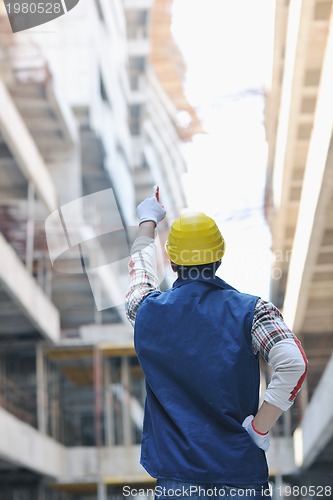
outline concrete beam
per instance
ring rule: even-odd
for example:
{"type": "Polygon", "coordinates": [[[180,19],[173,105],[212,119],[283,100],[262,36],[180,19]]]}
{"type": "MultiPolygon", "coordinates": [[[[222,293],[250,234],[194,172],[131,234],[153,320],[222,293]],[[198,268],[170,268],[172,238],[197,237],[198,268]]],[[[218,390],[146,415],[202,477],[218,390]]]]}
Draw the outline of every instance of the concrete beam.
{"type": "Polygon", "coordinates": [[[318,459],[326,446],[333,439],[333,400],[332,396],[333,388],[333,355],[332,355],[324,373],[322,376],[309,404],[306,409],[300,426],[296,430],[294,434],[295,456],[296,466],[303,468],[308,468],[318,459]]]}
{"type": "Polygon", "coordinates": [[[0,407],[0,426],[1,430],[0,451],[0,455],[1,459],[19,467],[23,467],[43,475],[55,478],[60,477],[64,474],[66,462],[66,448],[49,437],[42,434],[32,427],[27,424],[22,422],[4,409],[0,407]]]}
{"type": "Polygon", "coordinates": [[[97,481],[97,477],[102,477],[104,483],[109,484],[131,484],[141,482],[149,482],[154,481],[143,468],[140,464],[140,445],[126,446],[106,447],[99,450],[95,448],[81,447],[69,448],[67,452],[66,474],[59,478],[59,483],[73,483],[77,482],[82,483],[83,478],[87,483],[97,481]]]}
{"type": "Polygon", "coordinates": [[[60,320],[58,311],[33,278],[28,272],[21,261],[5,238],[0,233],[0,280],[9,294],[25,315],[42,335],[45,338],[54,342],[60,340],[60,320]]]}
{"type": "MultiPolygon", "coordinates": [[[[143,468],[139,463],[140,457],[140,445],[134,445],[132,446],[124,446],[106,447],[99,450],[95,448],[81,447],[69,448],[67,452],[66,475],[58,479],[59,485],[67,486],[76,484],[90,484],[98,481],[100,476],[105,484],[114,485],[122,485],[154,482],[155,481],[143,468]]],[[[292,473],[295,469],[295,465],[293,457],[293,439],[291,438],[273,438],[268,455],[269,468],[272,475],[292,473]]]]}
{"type": "Polygon", "coordinates": [[[95,324],[91,325],[84,325],[80,327],[80,336],[83,342],[90,345],[98,344],[98,347],[102,353],[102,355],[106,357],[119,356],[135,356],[134,343],[133,329],[129,323],[129,322],[123,324],[109,325],[99,325],[95,324]]]}
{"type": "Polygon", "coordinates": [[[40,110],[45,112],[48,108],[49,107],[48,103],[45,99],[37,98],[39,97],[31,98],[25,97],[19,96],[21,97],[15,97],[15,103],[18,108],[23,116],[24,117],[26,112],[32,111],[31,110],[31,109],[36,110],[34,111],[40,110]]]}
{"type": "Polygon", "coordinates": [[[331,96],[331,90],[333,86],[333,29],[331,29],[328,39],[318,96],[317,106],[314,117],[314,123],[305,172],[297,225],[291,256],[284,306],[284,316],[289,326],[297,335],[300,331],[304,320],[307,304],[309,289],[325,227],[328,214],[328,208],[331,202],[333,190],[333,104],[331,96]]]}
{"type": "Polygon", "coordinates": [[[0,111],[0,131],[17,164],[25,178],[34,183],[37,193],[43,201],[48,210],[52,211],[57,208],[57,195],[51,177],[37,148],[9,93],[4,83],[0,80],[0,100],[1,104],[0,111]]]}
{"type": "Polygon", "coordinates": [[[42,133],[44,132],[49,133],[53,133],[58,134],[63,132],[59,123],[59,122],[50,117],[41,117],[41,116],[34,118],[27,118],[23,116],[24,120],[28,125],[31,132],[34,136],[38,133],[42,133]]]}
{"type": "MultiPolygon", "coordinates": [[[[66,448],[51,438],[42,434],[32,427],[22,422],[0,407],[0,426],[2,430],[2,437],[0,441],[0,458],[14,465],[24,467],[46,476],[52,477],[57,481],[56,485],[66,487],[77,484],[96,484],[101,477],[103,483],[113,485],[149,483],[154,481],[143,468],[140,464],[140,445],[126,446],[112,446],[99,449],[92,447],[80,447],[66,448]]],[[[287,474],[294,470],[292,438],[273,438],[268,455],[268,460],[271,474],[287,474]]]]}
{"type": "Polygon", "coordinates": [[[283,69],[283,78],[279,111],[273,174],[273,185],[275,216],[273,244],[276,249],[282,249],[285,236],[285,228],[288,216],[287,212],[289,191],[294,163],[296,130],[298,126],[300,103],[303,87],[303,77],[307,61],[307,45],[315,0],[304,2],[300,0],[295,0],[290,3],[288,11],[288,20],[285,46],[286,50],[283,69]]]}
{"type": "Polygon", "coordinates": [[[12,205],[16,206],[24,201],[26,201],[27,190],[23,187],[17,187],[14,189],[10,188],[10,190],[5,188],[0,187],[0,195],[1,205],[12,205]]]}

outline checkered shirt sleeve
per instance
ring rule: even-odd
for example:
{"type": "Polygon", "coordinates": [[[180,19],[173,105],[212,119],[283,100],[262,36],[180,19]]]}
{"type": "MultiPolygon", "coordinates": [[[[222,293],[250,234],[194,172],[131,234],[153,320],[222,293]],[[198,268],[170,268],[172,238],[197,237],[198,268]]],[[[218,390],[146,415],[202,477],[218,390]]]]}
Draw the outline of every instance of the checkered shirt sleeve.
{"type": "Polygon", "coordinates": [[[268,362],[269,353],[272,347],[280,341],[284,339],[297,339],[295,335],[290,330],[285,323],[280,311],[272,303],[259,299],[256,304],[252,326],[252,346],[255,353],[259,352],[262,357],[268,362]]]}
{"type": "Polygon", "coordinates": [[[126,313],[127,317],[132,325],[134,326],[137,311],[144,298],[152,292],[160,289],[157,273],[156,257],[156,253],[154,240],[144,237],[136,239],[131,251],[131,255],[128,267],[129,269],[130,281],[128,290],[125,301],[126,313]]]}

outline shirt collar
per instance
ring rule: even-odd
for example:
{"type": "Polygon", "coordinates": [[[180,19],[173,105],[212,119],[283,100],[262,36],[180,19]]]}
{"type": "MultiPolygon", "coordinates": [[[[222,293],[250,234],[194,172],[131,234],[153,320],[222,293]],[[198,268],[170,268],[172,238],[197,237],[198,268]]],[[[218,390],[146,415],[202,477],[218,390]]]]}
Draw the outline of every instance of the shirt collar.
{"type": "Polygon", "coordinates": [[[181,286],[185,284],[196,282],[203,282],[211,284],[221,289],[231,289],[235,290],[234,288],[229,285],[223,280],[215,275],[206,276],[201,274],[198,276],[179,277],[173,284],[172,287],[175,288],[181,286]]]}

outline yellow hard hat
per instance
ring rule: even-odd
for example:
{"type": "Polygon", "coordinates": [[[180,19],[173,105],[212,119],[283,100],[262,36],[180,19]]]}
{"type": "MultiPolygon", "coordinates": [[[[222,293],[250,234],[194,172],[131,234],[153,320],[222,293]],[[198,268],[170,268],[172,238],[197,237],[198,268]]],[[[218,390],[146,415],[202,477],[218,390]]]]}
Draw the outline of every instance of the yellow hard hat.
{"type": "Polygon", "coordinates": [[[171,227],[169,235],[165,246],[167,254],[171,261],[178,265],[187,266],[192,266],[212,263],[218,261],[223,257],[225,250],[225,242],[214,220],[203,213],[199,212],[186,212],[175,220],[171,227]]]}

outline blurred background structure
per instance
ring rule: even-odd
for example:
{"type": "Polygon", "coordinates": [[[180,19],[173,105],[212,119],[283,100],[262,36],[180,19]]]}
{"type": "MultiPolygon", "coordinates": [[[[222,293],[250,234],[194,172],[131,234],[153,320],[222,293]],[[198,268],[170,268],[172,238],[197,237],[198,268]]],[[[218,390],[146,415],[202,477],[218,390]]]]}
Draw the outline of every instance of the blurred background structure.
{"type": "MultiPolygon", "coordinates": [[[[190,141],[193,135],[203,131],[195,112],[183,94],[184,63],[170,31],[172,0],[81,0],[75,10],[42,28],[12,34],[2,3],[0,9],[0,454],[0,500],[54,500],[122,498],[122,486],[143,487],[155,485],[139,464],[145,382],[134,353],[132,328],[125,318],[122,297],[127,284],[128,245],[114,255],[114,240],[92,238],[83,259],[97,264],[111,254],[112,266],[98,275],[98,293],[116,306],[97,310],[89,277],[81,268],[78,246],[71,241],[72,234],[54,234],[65,249],[58,262],[61,273],[52,267],[45,234],[45,220],[55,212],[63,222],[64,206],[105,189],[112,189],[115,199],[114,210],[82,206],[76,218],[93,231],[101,227],[113,227],[115,232],[136,226],[135,207],[158,183],[169,216],[160,234],[187,204],[180,177],[186,170],[181,141],[190,141]]],[[[333,163],[331,148],[333,105],[331,95],[333,72],[332,1],[277,1],[272,85],[266,101],[266,126],[269,149],[266,200],[266,213],[273,235],[274,268],[282,272],[272,278],[272,301],[282,308],[289,325],[302,340],[310,362],[308,382],[291,411],[286,413],[274,430],[269,460],[272,479],[283,491],[284,485],[333,485],[333,412],[331,392],[333,376],[333,163]]],[[[269,376],[263,372],[263,389],[269,376]]]]}
{"type": "Polygon", "coordinates": [[[266,213],[272,233],[274,265],[280,274],[272,279],[271,299],[283,312],[287,324],[299,336],[309,360],[309,371],[305,385],[292,409],[283,418],[285,434],[294,433],[295,469],[289,477],[291,483],[302,485],[333,485],[333,355],[333,154],[332,147],[333,119],[333,42],[332,1],[294,1],[276,0],[273,72],[271,89],[266,102],[266,127],[269,150],[266,198],[266,213]]]}
{"type": "MultiPolygon", "coordinates": [[[[80,228],[68,228],[68,234],[55,234],[64,250],[57,263],[61,272],[52,269],[45,233],[45,221],[51,213],[63,219],[70,203],[103,190],[112,189],[116,202],[111,212],[101,206],[92,213],[74,213],[78,221],[93,221],[93,228],[114,227],[114,232],[137,225],[135,205],[152,192],[153,184],[158,183],[172,220],[185,205],[185,196],[179,178],[186,169],[179,144],[179,130],[190,137],[191,118],[186,125],[179,125],[178,114],[182,109],[165,91],[149,61],[153,39],[148,36],[153,0],[84,0],[69,14],[44,27],[13,35],[2,3],[0,22],[0,242],[1,249],[0,280],[0,499],[70,499],[74,493],[82,498],[106,498],[106,492],[124,484],[150,483],[151,479],[138,464],[144,399],[144,382],[134,353],[132,328],[124,315],[124,292],[127,286],[129,246],[112,256],[114,268],[101,272],[100,292],[117,306],[97,310],[88,277],[78,266],[77,246],[71,239],[79,236],[80,228]]],[[[104,258],[116,241],[101,241],[90,237],[90,247],[84,257],[88,262],[104,258]]],[[[165,11],[165,27],[169,25],[171,2],[162,2],[162,19],[165,11]]]]}

